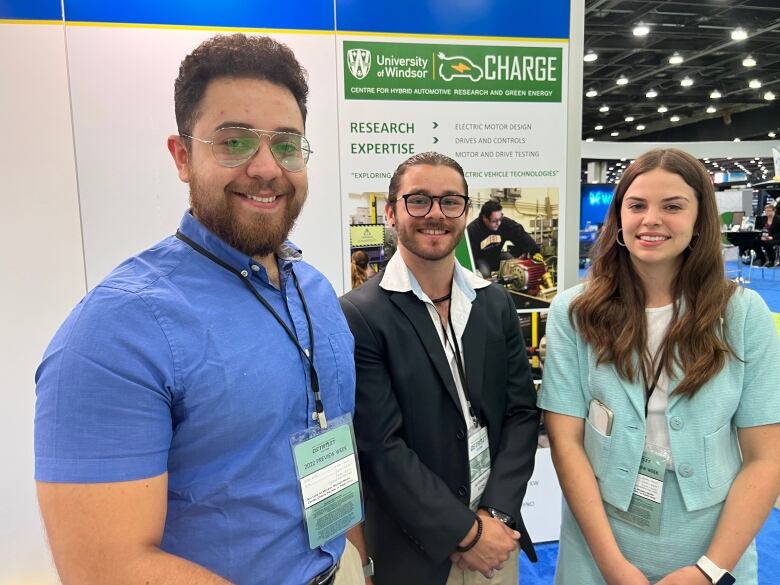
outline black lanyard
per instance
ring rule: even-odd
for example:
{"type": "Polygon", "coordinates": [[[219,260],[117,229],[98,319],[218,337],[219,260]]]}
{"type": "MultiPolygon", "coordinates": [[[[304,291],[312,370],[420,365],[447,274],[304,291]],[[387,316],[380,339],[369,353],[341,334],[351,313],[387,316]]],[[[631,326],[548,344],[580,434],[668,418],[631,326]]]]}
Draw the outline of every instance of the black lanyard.
{"type": "Polygon", "coordinates": [[[643,375],[645,395],[645,416],[647,419],[650,398],[655,390],[664,366],[666,351],[659,350],[656,354],[655,359],[659,359],[658,365],[651,385],[648,385],[646,374],[643,368],[643,375]]]}
{"type": "MultiPolygon", "coordinates": [[[[475,412],[471,402],[469,389],[460,353],[459,345],[457,339],[457,335],[454,329],[451,317],[451,304],[448,310],[448,321],[451,333],[452,343],[454,347],[455,356],[458,372],[466,399],[469,411],[469,414],[472,418],[475,426],[477,427],[481,425],[481,421],[475,412]]],[[[447,338],[447,334],[445,330],[445,339],[447,338]]]]}
{"type": "Polygon", "coordinates": [[[294,271],[292,271],[292,278],[301,300],[307,323],[311,350],[307,351],[301,344],[297,336],[270,304],[256,289],[249,280],[249,271],[240,272],[209,251],[198,244],[177,230],[175,237],[182,241],[193,249],[221,267],[237,276],[245,286],[270,313],[282,327],[296,346],[309,365],[312,388],[315,400],[315,414],[321,430],[327,428],[327,420],[325,416],[324,409],[320,394],[318,377],[314,363],[314,342],[312,321],[304,295],[294,271]]]}

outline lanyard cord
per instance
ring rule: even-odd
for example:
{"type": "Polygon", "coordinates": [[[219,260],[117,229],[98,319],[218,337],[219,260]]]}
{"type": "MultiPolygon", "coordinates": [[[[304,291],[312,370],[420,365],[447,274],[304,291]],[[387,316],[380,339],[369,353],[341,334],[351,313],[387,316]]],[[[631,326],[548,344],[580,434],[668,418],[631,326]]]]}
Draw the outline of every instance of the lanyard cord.
{"type": "Polygon", "coordinates": [[[309,364],[311,383],[315,401],[315,415],[321,429],[328,428],[320,393],[318,377],[314,363],[314,342],[312,321],[304,295],[294,271],[292,271],[293,281],[301,299],[306,319],[311,347],[310,352],[303,348],[297,336],[270,304],[255,288],[249,280],[247,271],[240,272],[209,251],[192,240],[177,230],[175,237],[182,241],[194,250],[226,270],[237,276],[245,286],[270,313],[282,327],[309,364]]]}
{"type": "Polygon", "coordinates": [[[464,392],[470,415],[476,427],[480,427],[481,421],[475,412],[471,402],[469,389],[461,357],[459,346],[457,339],[457,335],[454,329],[451,316],[451,306],[448,309],[448,321],[451,333],[452,342],[454,347],[454,350],[458,372],[464,392]]]}
{"type": "Polygon", "coordinates": [[[659,359],[657,367],[651,385],[648,385],[646,374],[643,367],[643,374],[645,394],[645,417],[647,418],[650,399],[655,390],[664,366],[666,351],[665,347],[658,351],[654,357],[653,362],[657,359],[659,359]]]}

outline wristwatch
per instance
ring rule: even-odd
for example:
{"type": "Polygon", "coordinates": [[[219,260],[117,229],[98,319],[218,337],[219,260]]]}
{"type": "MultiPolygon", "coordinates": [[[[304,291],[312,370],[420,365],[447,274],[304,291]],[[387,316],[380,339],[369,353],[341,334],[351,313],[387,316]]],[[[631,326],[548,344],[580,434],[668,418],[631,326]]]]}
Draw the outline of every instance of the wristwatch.
{"type": "Polygon", "coordinates": [[[368,563],[362,567],[363,571],[364,578],[372,577],[374,574],[374,562],[372,558],[368,556],[368,563]]]}
{"type": "Polygon", "coordinates": [[[510,527],[514,527],[515,522],[512,516],[501,511],[491,507],[486,507],[488,508],[484,508],[488,513],[492,517],[500,521],[506,525],[510,527]]]}
{"type": "Polygon", "coordinates": [[[707,577],[712,584],[717,585],[733,585],[736,581],[733,575],[728,571],[719,567],[704,554],[696,563],[697,568],[707,577]]]}

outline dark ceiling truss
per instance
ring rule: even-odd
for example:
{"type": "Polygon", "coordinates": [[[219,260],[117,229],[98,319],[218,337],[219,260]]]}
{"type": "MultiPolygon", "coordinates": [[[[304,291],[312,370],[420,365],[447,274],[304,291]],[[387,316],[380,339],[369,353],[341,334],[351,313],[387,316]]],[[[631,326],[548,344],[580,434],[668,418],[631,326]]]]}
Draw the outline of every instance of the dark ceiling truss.
{"type": "Polygon", "coordinates": [[[666,0],[585,0],[585,49],[599,54],[596,62],[584,64],[583,93],[594,88],[599,96],[584,99],[583,118],[583,139],[655,141],[662,131],[666,140],[693,140],[705,138],[689,138],[706,134],[709,140],[766,140],[770,131],[780,132],[780,116],[775,105],[780,102],[780,0],[666,0]],[[730,32],[738,27],[745,29],[750,37],[742,41],[731,40],[730,32]],[[650,33],[642,38],[634,36],[632,30],[639,23],[650,26],[650,33]],[[752,118],[742,126],[752,133],[739,135],[733,120],[752,118]],[[681,65],[671,65],[667,59],[676,51],[685,59],[681,65]],[[757,62],[756,67],[746,68],[741,61],[750,54],[757,62]],[[749,79],[759,79],[762,85],[760,89],[748,88],[749,79]],[[691,87],[682,87],[679,81],[688,76],[694,83],[691,87]],[[651,87],[659,93],[653,100],[644,96],[651,87]],[[621,87],[615,83],[622,74],[630,81],[621,87]],[[764,99],[769,90],[778,97],[774,102],[764,99]],[[722,97],[713,100],[709,94],[717,88],[722,97]],[[715,114],[705,112],[710,105],[716,108],[715,114]],[[598,111],[604,104],[610,108],[606,113],[598,111]],[[656,111],[662,105],[668,109],[662,113],[656,111]],[[625,116],[633,116],[634,121],[626,122],[625,116]],[[603,130],[595,131],[595,125],[603,125],[603,130]],[[678,116],[680,121],[672,122],[671,116],[678,116]]]}

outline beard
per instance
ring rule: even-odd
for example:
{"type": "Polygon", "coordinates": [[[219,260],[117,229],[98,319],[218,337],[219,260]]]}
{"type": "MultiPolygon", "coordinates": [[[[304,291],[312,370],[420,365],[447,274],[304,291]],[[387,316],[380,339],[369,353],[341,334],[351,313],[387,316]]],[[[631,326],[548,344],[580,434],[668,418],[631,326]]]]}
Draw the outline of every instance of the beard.
{"type": "Polygon", "coordinates": [[[198,175],[193,173],[190,179],[190,205],[194,216],[208,229],[229,245],[249,256],[263,257],[277,252],[293,227],[306,199],[306,193],[297,193],[291,184],[276,179],[270,182],[254,181],[249,185],[240,187],[234,182],[224,187],[223,194],[215,193],[204,184],[198,175]],[[242,193],[253,194],[266,191],[270,188],[275,195],[283,195],[281,214],[239,212],[233,202],[233,198],[242,196],[234,193],[234,190],[242,193]]]}
{"type": "Polygon", "coordinates": [[[450,255],[456,248],[465,230],[465,224],[452,227],[452,221],[430,221],[414,220],[410,218],[405,221],[396,223],[396,230],[399,243],[408,251],[424,260],[431,261],[438,261],[450,255]],[[448,229],[450,240],[442,242],[440,246],[435,247],[425,246],[416,240],[418,229],[448,229]]]}

